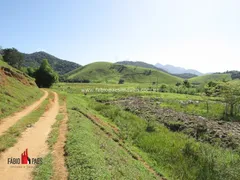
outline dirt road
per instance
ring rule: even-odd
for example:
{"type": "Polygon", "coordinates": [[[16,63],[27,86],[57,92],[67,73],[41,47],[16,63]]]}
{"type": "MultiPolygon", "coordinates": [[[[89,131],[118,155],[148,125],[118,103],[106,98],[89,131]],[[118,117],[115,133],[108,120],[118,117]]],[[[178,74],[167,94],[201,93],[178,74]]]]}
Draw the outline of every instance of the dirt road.
{"type": "Polygon", "coordinates": [[[54,177],[51,179],[54,180],[67,180],[68,178],[68,173],[67,169],[65,165],[65,161],[64,154],[65,153],[64,149],[66,138],[67,131],[68,127],[67,124],[68,118],[66,104],[65,102],[64,105],[60,108],[64,117],[62,121],[61,119],[61,123],[59,129],[59,134],[58,139],[56,143],[53,147],[53,155],[54,159],[53,163],[54,173],[54,177]]]}
{"type": "Polygon", "coordinates": [[[44,96],[39,99],[39,100],[35,102],[31,105],[27,107],[21,111],[14,114],[8,117],[1,120],[0,123],[0,135],[2,135],[9,127],[13,126],[16,122],[22,118],[27,115],[40,105],[47,97],[48,96],[48,92],[44,90],[43,90],[44,92],[44,96]]]}
{"type": "Polygon", "coordinates": [[[58,96],[55,92],[54,94],[54,100],[51,106],[44,114],[34,125],[33,127],[26,130],[19,139],[15,146],[0,154],[0,175],[1,179],[8,180],[14,180],[16,179],[21,180],[25,180],[32,179],[31,174],[32,170],[35,165],[31,164],[21,164],[21,156],[27,148],[28,150],[28,156],[33,164],[33,158],[42,158],[48,151],[48,146],[46,142],[48,135],[51,130],[51,127],[54,123],[57,115],[59,111],[58,96]],[[8,164],[8,158],[20,158],[20,164],[8,164]]]}

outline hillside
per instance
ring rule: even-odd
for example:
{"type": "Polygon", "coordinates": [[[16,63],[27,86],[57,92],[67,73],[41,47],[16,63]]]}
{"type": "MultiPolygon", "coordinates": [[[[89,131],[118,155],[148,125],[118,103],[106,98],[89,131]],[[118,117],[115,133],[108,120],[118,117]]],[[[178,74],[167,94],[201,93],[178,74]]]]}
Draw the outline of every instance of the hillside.
{"type": "Polygon", "coordinates": [[[172,75],[185,79],[189,79],[195,77],[197,77],[197,75],[189,73],[184,73],[182,74],[172,74],[172,75]]]}
{"type": "Polygon", "coordinates": [[[207,74],[209,75],[205,75],[196,77],[189,79],[190,82],[194,84],[202,84],[206,83],[210,81],[227,81],[232,80],[231,75],[232,74],[207,74]]]}
{"type": "Polygon", "coordinates": [[[192,69],[186,69],[181,67],[177,67],[172,65],[163,65],[159,63],[158,62],[155,66],[159,68],[163,69],[168,72],[172,74],[186,74],[184,73],[199,75],[197,76],[203,75],[202,73],[196,70],[192,69]]]}
{"type": "Polygon", "coordinates": [[[17,70],[10,66],[6,63],[0,60],[0,119],[14,112],[19,110],[24,107],[30,104],[44,94],[40,90],[36,85],[33,79],[28,76],[20,71],[17,70]]]}
{"type": "Polygon", "coordinates": [[[154,66],[154,65],[139,61],[122,61],[118,62],[115,64],[128,65],[136,66],[146,68],[156,69],[157,70],[162,71],[171,75],[185,79],[190,79],[188,78],[196,77],[197,75],[189,73],[175,74],[170,73],[167,71],[161,68],[154,66]]]}
{"type": "Polygon", "coordinates": [[[24,64],[22,64],[26,67],[33,67],[35,68],[39,67],[43,59],[48,59],[48,61],[55,71],[62,75],[71,71],[79,67],[80,67],[80,65],[76,63],[60,59],[56,57],[45,52],[34,52],[36,53],[28,54],[23,53],[24,57],[24,64]]]}
{"type": "Polygon", "coordinates": [[[146,63],[141,61],[120,61],[115,64],[127,65],[138,66],[138,67],[149,68],[158,70],[168,73],[167,71],[161,68],[159,68],[151,64],[146,63]]]}
{"type": "Polygon", "coordinates": [[[152,69],[133,66],[115,64],[106,62],[96,62],[87,65],[83,67],[77,69],[67,74],[66,75],[66,80],[72,82],[86,82],[88,81],[96,83],[118,83],[120,79],[122,79],[127,83],[145,83],[152,84],[153,82],[158,83],[174,84],[177,82],[182,82],[182,79],[168,74],[167,73],[152,69]]]}

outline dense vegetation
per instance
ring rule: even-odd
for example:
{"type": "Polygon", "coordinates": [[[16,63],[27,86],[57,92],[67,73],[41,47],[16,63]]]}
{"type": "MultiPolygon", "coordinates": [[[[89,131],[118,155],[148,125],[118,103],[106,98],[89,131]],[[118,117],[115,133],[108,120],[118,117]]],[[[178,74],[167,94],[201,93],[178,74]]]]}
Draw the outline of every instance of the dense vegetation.
{"type": "Polygon", "coordinates": [[[240,71],[227,71],[222,74],[230,74],[232,79],[234,80],[235,79],[240,79],[240,71]]]}
{"type": "Polygon", "coordinates": [[[24,61],[23,66],[26,67],[38,68],[42,62],[43,59],[48,59],[49,63],[52,67],[54,71],[55,71],[61,75],[62,75],[75,69],[79,67],[80,67],[80,65],[76,63],[60,59],[49,54],[45,52],[34,52],[36,53],[28,54],[23,53],[24,59],[24,61]]]}
{"type": "Polygon", "coordinates": [[[48,62],[47,58],[46,60],[45,58],[42,62],[40,67],[36,71],[34,74],[35,74],[36,82],[39,88],[40,87],[48,88],[52,86],[52,84],[58,81],[58,74],[55,73],[52,68],[48,62]]]}
{"type": "Polygon", "coordinates": [[[18,69],[20,69],[22,65],[24,60],[23,57],[23,56],[17,49],[13,48],[9,49],[11,48],[6,48],[8,49],[3,49],[1,53],[3,54],[3,58],[5,62],[6,62],[10,65],[18,69]]]}
{"type": "Polygon", "coordinates": [[[70,82],[85,82],[87,81],[93,83],[111,83],[115,84],[119,83],[120,79],[124,80],[124,83],[136,83],[152,85],[153,83],[155,84],[162,83],[171,84],[175,84],[182,81],[182,79],[168,74],[161,71],[152,69],[132,66],[122,65],[104,62],[95,62],[97,63],[92,63],[85,66],[77,69],[67,74],[66,73],[65,81],[70,82]]]}

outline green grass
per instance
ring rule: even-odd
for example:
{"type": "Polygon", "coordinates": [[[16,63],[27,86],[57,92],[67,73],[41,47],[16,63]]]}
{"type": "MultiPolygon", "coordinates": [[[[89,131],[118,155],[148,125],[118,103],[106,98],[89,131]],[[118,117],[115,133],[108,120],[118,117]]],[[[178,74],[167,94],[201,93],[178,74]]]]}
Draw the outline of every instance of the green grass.
{"type": "Polygon", "coordinates": [[[43,160],[42,164],[37,166],[38,167],[34,169],[33,174],[33,179],[36,180],[50,180],[52,176],[53,171],[53,167],[52,164],[53,158],[51,153],[50,153],[44,157],[43,160]]]}
{"type": "MultiPolygon", "coordinates": [[[[38,99],[43,95],[43,92],[35,85],[26,85],[24,84],[15,77],[7,76],[2,76],[0,73],[0,119],[1,119],[15,112],[20,110],[26,106],[30,105],[31,104],[38,99]]],[[[19,76],[21,76],[25,82],[29,82],[34,84],[34,80],[21,72],[8,65],[4,62],[0,60],[0,67],[6,67],[19,76]]]]}
{"type": "Polygon", "coordinates": [[[25,131],[28,127],[30,125],[35,125],[33,124],[39,120],[39,119],[43,114],[49,103],[50,99],[51,97],[52,99],[52,95],[50,95],[47,99],[43,101],[43,102],[37,109],[33,111],[29,114],[18,121],[17,122],[17,123],[10,127],[4,134],[0,136],[0,152],[5,150],[13,146],[17,141],[19,136],[21,136],[21,133],[25,131]]]}
{"type": "Polygon", "coordinates": [[[94,83],[108,83],[117,84],[119,80],[120,79],[124,79],[125,83],[139,83],[152,84],[152,82],[161,83],[171,84],[175,84],[178,82],[182,82],[182,79],[171,75],[164,72],[152,69],[132,66],[115,64],[106,62],[95,62],[79,68],[67,74],[67,79],[70,80],[89,80],[94,83]]]}
{"type": "Polygon", "coordinates": [[[228,81],[232,80],[231,75],[232,74],[207,74],[209,75],[197,76],[199,77],[190,78],[189,81],[190,83],[199,84],[203,84],[207,83],[211,81],[228,81]]]}
{"type": "MultiPolygon", "coordinates": [[[[178,132],[172,132],[162,125],[155,122],[151,123],[152,131],[147,131],[148,125],[146,121],[131,113],[123,110],[115,106],[102,104],[95,101],[96,99],[105,102],[109,100],[115,100],[129,96],[141,96],[145,98],[157,98],[165,100],[161,105],[166,106],[170,103],[176,101],[186,101],[188,100],[201,101],[202,97],[198,96],[187,95],[167,93],[145,92],[133,93],[92,93],[85,96],[81,93],[81,89],[87,87],[96,88],[97,84],[61,84],[54,87],[67,93],[67,104],[70,115],[69,130],[67,146],[67,163],[72,179],[77,179],[93,177],[94,180],[97,177],[108,179],[109,175],[107,170],[97,169],[100,167],[104,169],[105,165],[99,145],[101,134],[96,126],[92,124],[90,120],[82,116],[77,110],[80,109],[86,113],[94,114],[106,123],[110,123],[118,127],[119,131],[117,138],[124,140],[126,146],[134,153],[138,154],[160,174],[162,174],[168,179],[193,180],[191,179],[208,180],[215,180],[239,179],[240,173],[240,158],[238,153],[234,151],[205,143],[197,142],[196,140],[178,132]],[[93,135],[97,132],[97,136],[93,135]]],[[[217,97],[210,97],[210,102],[218,103],[222,99],[217,97]]],[[[192,111],[194,108],[200,111],[204,106],[200,102],[199,107],[189,107],[188,111],[192,111]]],[[[105,127],[103,130],[112,134],[113,132],[105,127]]],[[[177,110],[180,107],[173,107],[177,104],[173,104],[168,105],[177,110]]],[[[98,86],[105,86],[102,83],[98,86]]],[[[111,88],[113,85],[106,85],[111,88]]],[[[213,106],[217,109],[219,107],[213,106]]]]}
{"type": "Polygon", "coordinates": [[[136,116],[112,106],[100,104],[95,102],[91,104],[91,108],[93,108],[106,117],[110,119],[120,128],[120,132],[127,141],[131,140],[135,146],[148,155],[147,161],[150,157],[152,162],[156,162],[155,168],[162,173],[169,179],[200,179],[204,180],[209,179],[213,180],[214,179],[218,180],[223,179],[235,179],[237,180],[240,174],[240,158],[238,154],[231,151],[223,149],[219,147],[214,147],[208,144],[200,143],[191,138],[190,138],[183,134],[179,133],[175,133],[170,131],[162,125],[155,123],[153,132],[146,132],[146,122],[136,116]]]}
{"type": "Polygon", "coordinates": [[[53,124],[52,129],[49,135],[49,137],[47,141],[50,149],[52,149],[53,146],[57,141],[59,134],[59,129],[61,122],[62,119],[63,121],[64,115],[62,114],[58,114],[56,118],[56,122],[53,124]]]}
{"type": "Polygon", "coordinates": [[[143,166],[141,162],[135,160],[124,150],[115,142],[111,139],[98,127],[76,110],[70,110],[77,106],[81,109],[83,104],[84,106],[85,101],[82,101],[81,97],[76,95],[68,95],[67,102],[69,114],[69,132],[67,138],[66,149],[67,157],[67,165],[69,172],[69,179],[110,179],[155,179],[155,177],[143,166]],[[82,102],[81,106],[79,106],[79,102],[82,102]]]}

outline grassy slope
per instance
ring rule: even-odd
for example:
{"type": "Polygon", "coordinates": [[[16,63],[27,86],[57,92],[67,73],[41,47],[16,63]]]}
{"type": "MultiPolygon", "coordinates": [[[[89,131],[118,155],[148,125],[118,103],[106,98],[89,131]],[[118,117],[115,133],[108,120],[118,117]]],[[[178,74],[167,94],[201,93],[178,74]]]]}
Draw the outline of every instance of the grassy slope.
{"type": "Polygon", "coordinates": [[[31,104],[32,103],[38,99],[43,95],[43,93],[35,84],[34,86],[34,81],[33,79],[27,76],[21,75],[23,74],[19,71],[10,66],[6,63],[0,60],[0,68],[3,67],[9,68],[13,72],[22,77],[23,77],[22,81],[30,82],[33,83],[33,85],[25,85],[19,80],[15,77],[8,76],[4,75],[3,71],[0,70],[0,119],[9,115],[14,112],[18,111],[24,107],[31,104]]]}
{"type": "Polygon", "coordinates": [[[232,80],[231,77],[231,75],[229,74],[208,74],[210,75],[205,75],[192,78],[189,79],[189,80],[191,83],[202,84],[206,83],[210,81],[215,81],[232,80]]]}
{"type": "Polygon", "coordinates": [[[91,82],[104,83],[118,83],[119,79],[124,79],[126,83],[147,83],[151,84],[152,82],[156,82],[170,84],[174,84],[177,82],[181,82],[182,80],[183,79],[168,74],[157,70],[146,68],[131,66],[126,66],[104,62],[94,62],[96,63],[89,64],[85,66],[75,70],[67,74],[69,80],[90,80],[91,82]],[[152,72],[148,75],[146,74],[150,71],[152,72]],[[124,67],[122,70],[120,68],[124,67]]]}
{"type": "Polygon", "coordinates": [[[69,179],[136,179],[155,179],[155,177],[144,167],[142,163],[134,159],[120,147],[119,147],[117,143],[112,140],[104,134],[102,130],[91,122],[91,121],[78,112],[72,110],[74,107],[79,106],[79,101],[83,102],[81,100],[80,96],[68,95],[67,103],[69,115],[69,130],[68,137],[66,145],[67,161],[67,166],[69,170],[69,179]]]}

